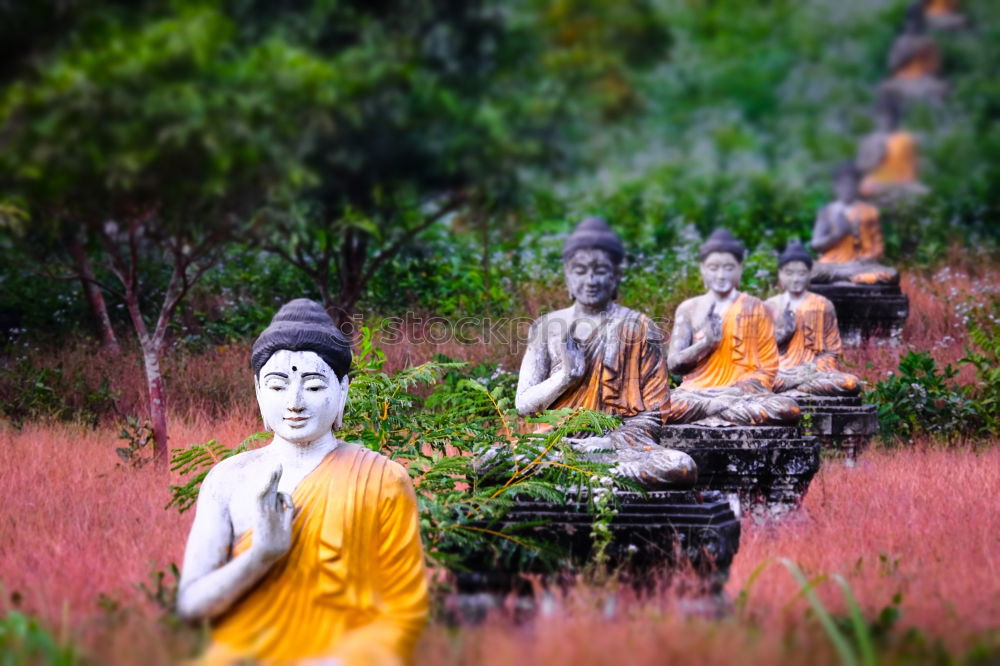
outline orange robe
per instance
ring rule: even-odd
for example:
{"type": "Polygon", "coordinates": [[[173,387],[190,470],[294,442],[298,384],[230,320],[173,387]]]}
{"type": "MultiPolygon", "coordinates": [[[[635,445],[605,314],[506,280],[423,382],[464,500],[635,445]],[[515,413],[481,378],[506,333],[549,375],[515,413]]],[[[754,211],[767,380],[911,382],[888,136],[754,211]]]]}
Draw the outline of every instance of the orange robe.
{"type": "Polygon", "coordinates": [[[879,220],[879,209],[866,202],[857,201],[850,205],[845,215],[858,231],[857,235],[847,234],[835,245],[824,252],[817,261],[823,263],[845,263],[860,260],[876,260],[880,259],[884,250],[884,241],[879,220]]]}
{"type": "Polygon", "coordinates": [[[759,299],[743,293],[728,308],[722,320],[722,339],[714,351],[693,371],[684,377],[680,389],[689,391],[725,387],[744,382],[755,380],[766,390],[770,390],[779,365],[779,357],[774,338],[773,322],[764,305],[759,299]]]}
{"type": "Polygon", "coordinates": [[[925,7],[925,14],[929,16],[934,16],[944,14],[956,13],[958,10],[959,0],[930,0],[925,7]]]}
{"type": "Polygon", "coordinates": [[[691,423],[714,417],[731,424],[789,424],[798,421],[800,410],[792,399],[772,393],[773,382],[780,366],[772,318],[761,300],[743,293],[730,305],[722,319],[722,338],[715,350],[687,375],[672,397],[668,418],[670,423],[691,423]],[[723,396],[719,390],[729,388],[723,396]]]}
{"type": "Polygon", "coordinates": [[[877,195],[879,186],[916,182],[918,169],[917,162],[917,146],[916,141],[912,134],[904,131],[898,131],[889,135],[885,143],[886,152],[882,161],[878,166],[865,176],[860,185],[860,192],[864,197],[877,195]]]}
{"type": "MultiPolygon", "coordinates": [[[[642,448],[647,448],[658,444],[660,429],[665,421],[665,413],[670,403],[669,378],[663,354],[663,337],[656,325],[646,315],[629,309],[624,316],[609,323],[597,331],[581,346],[586,358],[586,371],[580,382],[555,400],[548,409],[583,408],[601,411],[622,417],[625,422],[614,434],[622,444],[642,448]]],[[[535,428],[535,432],[545,432],[551,427],[543,424],[535,428]]]]}
{"type": "Polygon", "coordinates": [[[859,389],[857,377],[840,371],[837,366],[837,358],[841,352],[841,340],[834,306],[828,299],[818,294],[808,292],[795,311],[795,332],[781,351],[778,374],[775,381],[775,391],[779,392],[796,389],[806,393],[821,395],[840,395],[857,393],[859,389]],[[817,372],[808,377],[793,371],[808,363],[813,363],[817,372]]]}
{"type": "Polygon", "coordinates": [[[669,381],[662,350],[662,337],[654,323],[645,315],[635,311],[629,311],[625,316],[610,325],[614,329],[598,330],[583,347],[587,362],[586,372],[579,384],[556,399],[549,409],[558,409],[566,407],[598,410],[624,417],[632,417],[644,412],[659,413],[670,404],[669,381]]]}
{"type": "Polygon", "coordinates": [[[779,368],[783,370],[793,368],[813,361],[821,372],[837,372],[836,358],[841,352],[841,341],[834,308],[831,302],[823,296],[809,292],[795,311],[796,326],[795,330],[780,356],[779,368]]]}
{"type": "MultiPolygon", "coordinates": [[[[297,487],[292,497],[297,508],[290,551],[272,566],[264,578],[219,619],[212,629],[212,644],[200,663],[230,666],[248,658],[269,666],[292,664],[308,658],[331,657],[340,659],[345,666],[395,666],[410,663],[412,652],[425,623],[429,606],[416,500],[408,474],[400,465],[360,445],[340,443],[297,487]]],[[[250,547],[252,536],[248,531],[232,547],[234,557],[250,547]]]]}

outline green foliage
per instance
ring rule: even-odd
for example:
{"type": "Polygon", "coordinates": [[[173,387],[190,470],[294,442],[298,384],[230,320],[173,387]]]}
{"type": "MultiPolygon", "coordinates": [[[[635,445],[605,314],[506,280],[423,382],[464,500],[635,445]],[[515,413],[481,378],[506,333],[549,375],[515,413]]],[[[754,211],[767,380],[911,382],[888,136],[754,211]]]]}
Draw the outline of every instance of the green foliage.
{"type": "Polygon", "coordinates": [[[80,662],[78,651],[73,645],[57,639],[34,618],[10,609],[4,617],[0,618],[0,662],[5,666],[26,666],[40,664],[48,666],[71,666],[80,662]]]}
{"type": "Polygon", "coordinates": [[[909,351],[900,360],[898,372],[879,382],[867,396],[868,400],[878,405],[880,433],[884,441],[912,440],[915,435],[926,433],[945,438],[955,438],[969,432],[976,422],[978,411],[966,393],[951,382],[959,371],[948,364],[940,373],[936,363],[928,352],[917,352],[909,351]]]}
{"type": "Polygon", "coordinates": [[[119,438],[125,442],[127,446],[115,448],[115,452],[124,463],[133,467],[139,467],[152,460],[141,455],[153,441],[154,437],[151,425],[146,421],[141,421],[134,417],[128,417],[125,423],[121,426],[119,438]]]}
{"type": "Polygon", "coordinates": [[[95,427],[102,417],[114,412],[116,395],[110,388],[106,378],[96,387],[89,384],[80,371],[69,377],[61,364],[54,367],[36,367],[24,356],[16,362],[0,368],[0,415],[16,427],[20,428],[27,422],[40,419],[50,419],[81,422],[95,427]]]}
{"type": "Polygon", "coordinates": [[[981,421],[980,433],[986,436],[1000,434],[1000,326],[995,318],[985,319],[981,325],[972,324],[969,329],[969,339],[977,349],[966,347],[966,354],[959,362],[973,366],[976,371],[976,385],[969,392],[981,421]]]}

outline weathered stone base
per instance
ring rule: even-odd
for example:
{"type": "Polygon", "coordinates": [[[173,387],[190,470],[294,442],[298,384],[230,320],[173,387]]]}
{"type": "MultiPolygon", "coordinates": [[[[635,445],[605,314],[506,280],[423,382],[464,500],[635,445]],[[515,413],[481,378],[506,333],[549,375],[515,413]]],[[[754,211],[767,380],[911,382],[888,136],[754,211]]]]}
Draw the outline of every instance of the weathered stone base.
{"type": "Polygon", "coordinates": [[[821,442],[823,450],[839,456],[844,456],[850,465],[868,445],[872,437],[878,430],[878,411],[875,405],[863,404],[859,396],[845,397],[821,397],[791,392],[787,394],[794,398],[800,406],[804,415],[810,415],[809,431],[821,442]]]}
{"type": "Polygon", "coordinates": [[[857,346],[867,339],[883,340],[893,345],[898,344],[909,309],[908,297],[903,293],[898,285],[863,285],[843,283],[822,284],[813,282],[808,289],[829,299],[834,305],[843,344],[850,346],[857,346]]]}
{"type": "MultiPolygon", "coordinates": [[[[695,596],[719,597],[739,545],[740,523],[727,501],[718,492],[658,491],[646,494],[617,491],[617,513],[610,522],[611,541],[606,550],[611,568],[618,571],[624,581],[641,590],[662,581],[659,577],[673,569],[689,567],[697,575],[689,592],[695,596]]],[[[478,620],[490,610],[502,606],[509,597],[515,599],[515,612],[534,613],[533,585],[527,574],[549,586],[564,586],[593,559],[592,516],[582,502],[559,504],[529,500],[517,502],[500,525],[491,525],[490,529],[502,529],[534,522],[544,523],[513,533],[555,546],[568,555],[558,572],[548,571],[538,560],[517,565],[497,561],[488,553],[465,554],[462,561],[468,571],[456,575],[456,592],[448,601],[451,615],[467,620],[478,620]]]]}
{"type": "Polygon", "coordinates": [[[687,452],[698,465],[698,488],[717,490],[732,498],[738,498],[740,505],[749,507],[756,513],[780,515],[794,508],[801,502],[814,475],[819,468],[819,442],[795,426],[736,426],[671,425],[664,426],[661,445],[687,452]]]}

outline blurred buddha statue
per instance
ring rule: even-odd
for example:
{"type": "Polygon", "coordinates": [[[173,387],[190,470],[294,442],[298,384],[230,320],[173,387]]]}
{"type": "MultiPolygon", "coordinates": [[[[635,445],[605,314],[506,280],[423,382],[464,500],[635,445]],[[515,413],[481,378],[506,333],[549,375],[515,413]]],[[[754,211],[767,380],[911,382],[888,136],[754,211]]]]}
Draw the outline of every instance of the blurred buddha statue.
{"type": "Polygon", "coordinates": [[[565,281],[574,305],[545,315],[533,323],[520,371],[515,406],[524,417],[549,409],[582,407],[618,415],[624,420],[619,428],[605,434],[569,440],[575,450],[614,465],[613,472],[647,488],[689,487],[696,482],[696,465],[687,454],[662,447],[658,441],[670,401],[669,382],[662,351],[663,336],[653,321],[643,314],[615,303],[624,255],[623,244],[602,219],[589,218],[581,222],[565,243],[563,254],[565,281]]]}
{"type": "Polygon", "coordinates": [[[797,391],[811,395],[830,396],[857,395],[861,389],[857,377],[838,371],[837,361],[841,351],[841,340],[833,304],[825,297],[807,290],[813,259],[801,244],[795,241],[789,244],[778,260],[778,278],[784,292],[767,300],[765,304],[775,323],[775,336],[780,356],[778,372],[774,382],[774,392],[797,391]]]}
{"type": "Polygon", "coordinates": [[[965,28],[968,24],[968,19],[960,10],[960,0],[918,0],[917,5],[922,6],[924,18],[930,28],[940,30],[955,30],[965,28]]]}
{"type": "Polygon", "coordinates": [[[714,232],[700,248],[701,273],[708,293],[684,301],[677,309],[667,359],[670,371],[683,375],[683,382],[672,393],[668,421],[672,423],[714,425],[793,425],[799,420],[800,409],[793,399],[773,393],[772,386],[780,364],[772,320],[762,301],[738,290],[745,252],[744,246],[727,231],[721,229],[714,232]]]}
{"type": "Polygon", "coordinates": [[[863,138],[860,142],[855,164],[862,176],[858,191],[862,198],[871,201],[880,207],[897,205],[925,195],[929,189],[917,181],[918,171],[918,147],[915,137],[910,133],[899,128],[901,112],[899,97],[893,94],[883,93],[879,98],[875,113],[876,130],[863,138]]]}
{"type": "Polygon", "coordinates": [[[923,9],[918,2],[907,10],[902,31],[893,42],[888,58],[889,77],[879,86],[882,92],[897,95],[904,100],[919,100],[939,102],[947,95],[949,88],[947,82],[940,78],[941,58],[940,48],[932,36],[927,34],[925,17],[923,9]]]}
{"type": "Polygon", "coordinates": [[[199,664],[336,664],[340,666],[407,665],[427,617],[429,606],[416,498],[408,473],[402,466],[362,446],[337,440],[332,431],[340,426],[347,397],[351,356],[350,344],[320,305],[305,298],[286,303],[253,345],[251,361],[256,392],[265,427],[275,434],[269,445],[224,459],[211,469],[202,484],[184,558],[176,608],[183,618],[211,620],[211,643],[199,664]]]}
{"type": "Polygon", "coordinates": [[[819,260],[812,268],[812,281],[817,283],[848,282],[859,284],[898,284],[900,275],[894,268],[880,264],[884,246],[878,208],[858,199],[858,187],[859,173],[850,162],[839,166],[835,175],[836,200],[822,207],[816,217],[811,244],[813,249],[820,253],[819,260]]]}

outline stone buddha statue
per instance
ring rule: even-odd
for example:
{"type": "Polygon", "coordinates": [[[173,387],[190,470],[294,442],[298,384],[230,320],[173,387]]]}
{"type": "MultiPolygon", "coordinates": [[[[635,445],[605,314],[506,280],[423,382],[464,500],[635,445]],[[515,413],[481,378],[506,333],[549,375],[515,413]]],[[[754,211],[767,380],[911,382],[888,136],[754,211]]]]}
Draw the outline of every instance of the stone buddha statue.
{"type": "Polygon", "coordinates": [[[211,645],[198,663],[336,664],[340,665],[407,664],[425,623],[429,606],[415,494],[407,472],[398,464],[362,446],[339,441],[332,431],[340,426],[347,395],[351,352],[349,343],[320,305],[302,298],[285,304],[253,345],[251,362],[257,398],[265,426],[275,434],[267,446],[230,457],[211,468],[202,485],[185,553],[176,609],[182,617],[211,621],[211,645]]]}
{"type": "Polygon", "coordinates": [[[861,197],[880,206],[890,206],[918,198],[926,194],[929,190],[918,181],[918,148],[916,139],[912,134],[899,128],[901,113],[900,97],[896,94],[882,93],[876,108],[876,130],[863,138],[860,143],[855,165],[862,175],[859,190],[861,197]]]}
{"type": "Polygon", "coordinates": [[[683,375],[683,382],[672,393],[667,422],[680,424],[727,425],[794,425],[799,419],[800,409],[793,399],[775,394],[771,389],[780,364],[772,320],[762,301],[738,290],[745,253],[745,247],[727,231],[721,229],[714,232],[700,248],[701,272],[708,293],[684,301],[677,309],[667,357],[668,366],[671,372],[683,375]]]}
{"type": "Polygon", "coordinates": [[[813,249],[820,253],[819,259],[812,268],[812,281],[816,283],[847,282],[858,284],[898,284],[899,275],[895,268],[879,264],[884,248],[884,242],[877,207],[858,199],[859,173],[851,163],[844,163],[837,168],[834,180],[836,200],[822,207],[816,217],[811,244],[813,249]]]}
{"type": "Polygon", "coordinates": [[[923,14],[930,28],[941,30],[954,30],[963,28],[968,25],[968,19],[960,10],[960,0],[918,0],[917,5],[923,7],[923,14]]]}
{"type": "Polygon", "coordinates": [[[898,95],[903,99],[921,100],[939,102],[947,95],[949,88],[947,82],[940,78],[941,58],[940,48],[932,36],[927,34],[924,10],[917,2],[907,10],[902,30],[893,43],[888,58],[888,66],[889,76],[880,86],[881,91],[898,95]]]}
{"type": "Polygon", "coordinates": [[[662,353],[663,336],[655,324],[648,316],[615,303],[624,255],[623,244],[602,219],[589,218],[580,223],[565,243],[563,256],[566,285],[574,303],[569,307],[546,314],[533,323],[520,371],[515,404],[521,416],[532,415],[547,409],[586,408],[618,415],[624,420],[619,428],[601,435],[569,439],[573,449],[597,461],[615,465],[612,472],[649,489],[688,488],[696,482],[696,465],[687,454],[662,447],[658,440],[670,402],[669,381],[662,353]]]}
{"type": "Polygon", "coordinates": [[[860,390],[858,377],[838,371],[837,361],[841,351],[841,340],[833,304],[825,297],[808,291],[812,258],[803,246],[796,241],[789,244],[778,260],[778,278],[784,292],[767,300],[765,304],[775,323],[775,336],[780,357],[779,368],[772,389],[777,393],[792,391],[821,396],[857,395],[860,390]]]}

